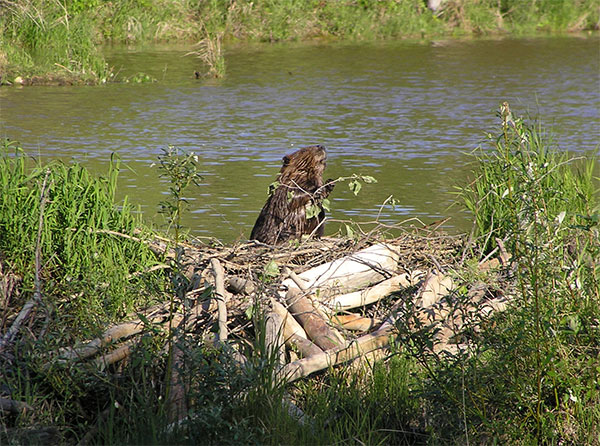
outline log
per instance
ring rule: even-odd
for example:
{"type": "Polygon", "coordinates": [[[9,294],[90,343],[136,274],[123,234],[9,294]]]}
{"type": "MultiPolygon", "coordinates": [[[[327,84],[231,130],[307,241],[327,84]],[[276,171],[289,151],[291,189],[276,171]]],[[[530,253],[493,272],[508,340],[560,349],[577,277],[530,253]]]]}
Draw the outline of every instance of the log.
{"type": "Polygon", "coordinates": [[[215,279],[215,288],[216,294],[215,299],[217,300],[218,310],[219,340],[221,342],[226,342],[228,335],[227,321],[226,294],[224,282],[224,271],[222,266],[218,259],[212,257],[211,261],[211,265],[215,279]]]}
{"type": "Polygon", "coordinates": [[[419,296],[416,302],[417,306],[425,308],[431,306],[450,293],[454,288],[453,280],[448,276],[443,275],[440,273],[431,273],[425,280],[420,291],[419,296]]]}
{"type": "Polygon", "coordinates": [[[91,341],[80,347],[70,347],[62,350],[58,359],[62,361],[77,360],[81,360],[93,356],[101,350],[105,346],[114,341],[137,334],[143,331],[144,325],[141,321],[126,322],[112,327],[108,329],[99,337],[91,341]]]}
{"type": "Polygon", "coordinates": [[[303,295],[302,291],[297,288],[291,288],[286,295],[286,299],[291,313],[305,330],[308,336],[316,345],[325,350],[335,348],[344,344],[344,338],[338,333],[328,326],[326,322],[317,311],[309,299],[303,295]]]}
{"type": "Polygon", "coordinates": [[[347,346],[337,348],[290,363],[283,367],[280,373],[282,378],[288,382],[292,382],[316,372],[324,369],[353,359],[357,357],[387,346],[393,333],[391,329],[387,328],[361,337],[357,339],[347,346]]]}
{"type": "Polygon", "coordinates": [[[311,341],[305,338],[303,338],[293,333],[289,338],[286,338],[286,345],[300,353],[302,357],[308,357],[316,354],[323,353],[322,349],[311,341]]]}
{"type": "MultiPolygon", "coordinates": [[[[380,243],[342,258],[329,262],[308,270],[298,275],[299,279],[306,284],[306,289],[316,294],[320,299],[334,295],[356,291],[391,277],[397,269],[399,256],[392,246],[380,243]]],[[[284,290],[297,287],[293,279],[289,278],[281,282],[284,290]]]]}
{"type": "Polygon", "coordinates": [[[96,366],[101,370],[104,370],[107,366],[126,358],[131,354],[131,347],[137,342],[134,340],[129,340],[123,344],[113,351],[96,359],[95,362],[96,366]]]}
{"type": "Polygon", "coordinates": [[[367,305],[375,302],[385,297],[394,292],[417,284],[421,279],[424,274],[422,271],[416,270],[416,271],[395,276],[367,289],[345,294],[334,296],[325,300],[324,306],[335,312],[351,309],[367,305]]]}
{"type": "Polygon", "coordinates": [[[272,300],[272,310],[278,314],[283,318],[284,332],[284,337],[287,339],[294,335],[308,340],[308,336],[305,331],[302,327],[293,317],[285,307],[280,303],[273,299],[272,300]]]}
{"type": "Polygon", "coordinates": [[[336,324],[347,330],[362,331],[366,331],[370,330],[381,323],[381,320],[373,318],[362,317],[357,314],[345,314],[343,315],[334,315],[331,320],[336,324]]]}
{"type": "Polygon", "coordinates": [[[284,334],[283,319],[280,315],[273,311],[267,314],[265,322],[265,346],[267,357],[276,356],[277,364],[281,366],[285,361],[284,334]]]}

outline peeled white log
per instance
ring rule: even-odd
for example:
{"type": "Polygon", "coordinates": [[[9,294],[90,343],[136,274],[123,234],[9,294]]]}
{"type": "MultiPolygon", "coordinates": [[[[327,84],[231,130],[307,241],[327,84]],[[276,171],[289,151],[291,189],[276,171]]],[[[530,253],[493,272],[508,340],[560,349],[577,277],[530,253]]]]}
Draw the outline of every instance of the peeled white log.
{"type": "Polygon", "coordinates": [[[293,317],[288,310],[282,304],[272,299],[272,309],[283,318],[284,334],[285,339],[291,338],[292,334],[305,339],[309,339],[305,331],[302,327],[293,317]]]}
{"type": "Polygon", "coordinates": [[[430,275],[426,278],[417,301],[417,306],[424,307],[429,307],[438,302],[442,298],[450,293],[454,288],[453,280],[449,276],[445,276],[440,273],[435,273],[430,275]]]}
{"type": "Polygon", "coordinates": [[[331,320],[334,323],[338,325],[347,330],[362,331],[366,331],[370,330],[381,323],[381,320],[374,318],[361,317],[360,315],[356,314],[344,314],[342,315],[334,315],[331,320]]]}
{"type": "MultiPolygon", "coordinates": [[[[393,275],[397,269],[399,254],[392,246],[380,243],[342,258],[332,261],[298,274],[299,278],[305,283],[306,289],[316,294],[319,299],[332,295],[356,291],[386,279],[393,275]]],[[[287,278],[282,284],[286,290],[297,286],[292,278],[287,278]]],[[[286,294],[283,290],[282,297],[286,294]]]]}
{"type": "Polygon", "coordinates": [[[294,381],[309,375],[315,372],[355,358],[386,346],[389,344],[392,333],[390,329],[381,329],[373,333],[368,334],[357,339],[347,346],[334,349],[293,362],[288,364],[281,369],[280,374],[281,378],[289,382],[294,381]]]}
{"type": "Polygon", "coordinates": [[[415,271],[395,276],[369,288],[341,295],[333,296],[329,299],[325,300],[324,306],[335,312],[342,311],[367,305],[375,302],[387,296],[393,292],[398,291],[404,288],[415,285],[419,282],[425,273],[416,269],[415,271]]]}

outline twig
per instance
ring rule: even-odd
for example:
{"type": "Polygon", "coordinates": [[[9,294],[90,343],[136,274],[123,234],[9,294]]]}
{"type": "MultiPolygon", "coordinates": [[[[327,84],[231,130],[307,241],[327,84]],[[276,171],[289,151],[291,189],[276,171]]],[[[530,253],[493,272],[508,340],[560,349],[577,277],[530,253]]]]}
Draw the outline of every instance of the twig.
{"type": "Polygon", "coordinates": [[[219,342],[225,342],[228,336],[227,319],[227,310],[225,301],[226,297],[226,293],[224,283],[224,271],[222,266],[218,259],[212,257],[211,261],[211,265],[215,279],[216,297],[218,308],[219,342]]]}

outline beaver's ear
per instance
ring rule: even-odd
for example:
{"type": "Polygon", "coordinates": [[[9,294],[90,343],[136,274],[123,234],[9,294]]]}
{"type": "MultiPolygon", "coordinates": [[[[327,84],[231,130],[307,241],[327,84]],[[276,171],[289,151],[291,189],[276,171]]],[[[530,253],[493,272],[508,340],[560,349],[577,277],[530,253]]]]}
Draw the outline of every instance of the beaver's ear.
{"type": "Polygon", "coordinates": [[[290,162],[290,157],[287,155],[282,158],[283,162],[283,166],[287,166],[290,162]]]}

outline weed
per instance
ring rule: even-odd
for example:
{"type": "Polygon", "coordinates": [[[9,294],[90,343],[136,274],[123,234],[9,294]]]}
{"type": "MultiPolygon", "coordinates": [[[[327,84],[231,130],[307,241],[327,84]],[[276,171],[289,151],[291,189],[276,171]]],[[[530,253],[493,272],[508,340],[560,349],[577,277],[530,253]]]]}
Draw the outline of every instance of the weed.
{"type": "MultiPolygon", "coordinates": [[[[514,444],[545,444],[573,441],[581,444],[594,443],[598,438],[596,405],[600,402],[597,373],[599,335],[595,325],[600,316],[600,264],[600,245],[596,221],[599,209],[593,185],[593,158],[572,160],[567,155],[550,151],[544,141],[542,126],[529,124],[513,115],[505,102],[500,109],[501,134],[490,138],[492,151],[476,150],[476,179],[460,191],[465,204],[474,214],[476,229],[484,253],[491,250],[495,239],[504,240],[512,259],[506,282],[501,292],[513,299],[510,308],[490,321],[481,321],[477,314],[468,315],[471,325],[480,327],[479,332],[472,332],[470,356],[458,355],[453,362],[427,353],[434,342],[426,331],[404,338],[430,375],[429,398],[439,409],[434,412],[445,415],[437,421],[439,429],[449,431],[451,425],[464,427],[465,434],[482,441],[486,439],[514,444]],[[578,389],[586,388],[585,397],[578,389]]],[[[453,299],[467,298],[459,290],[453,299]]],[[[460,431],[455,430],[452,436],[458,438],[460,431]]]]}

